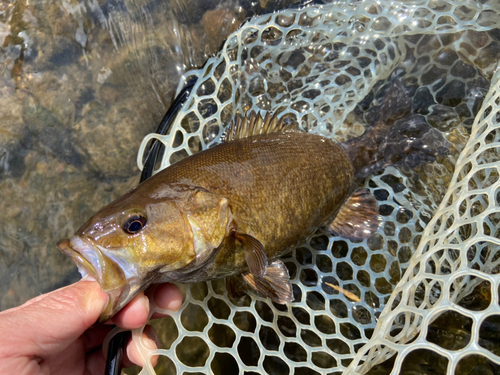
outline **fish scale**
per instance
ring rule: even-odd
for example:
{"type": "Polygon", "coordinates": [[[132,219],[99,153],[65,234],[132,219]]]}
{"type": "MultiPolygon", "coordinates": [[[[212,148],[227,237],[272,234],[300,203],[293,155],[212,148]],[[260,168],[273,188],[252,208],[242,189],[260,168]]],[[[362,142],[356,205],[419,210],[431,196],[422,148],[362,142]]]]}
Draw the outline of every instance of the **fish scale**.
{"type": "Polygon", "coordinates": [[[346,197],[351,187],[353,171],[346,154],[340,146],[319,136],[305,133],[288,132],[284,134],[269,134],[225,143],[175,164],[159,177],[153,176],[151,184],[163,181],[187,181],[194,186],[202,187],[211,192],[228,199],[231,210],[243,228],[262,242],[270,258],[277,257],[302,241],[327,219],[332,216],[346,197]],[[317,156],[317,149],[321,157],[317,156]]]}

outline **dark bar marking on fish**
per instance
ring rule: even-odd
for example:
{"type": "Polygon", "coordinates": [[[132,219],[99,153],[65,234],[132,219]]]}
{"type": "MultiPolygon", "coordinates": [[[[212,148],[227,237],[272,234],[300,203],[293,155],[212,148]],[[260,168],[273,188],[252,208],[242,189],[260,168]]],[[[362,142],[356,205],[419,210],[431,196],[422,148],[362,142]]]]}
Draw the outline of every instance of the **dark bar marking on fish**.
{"type": "Polygon", "coordinates": [[[382,218],[378,213],[378,204],[375,198],[368,189],[363,188],[356,191],[351,195],[340,209],[329,229],[338,235],[351,240],[362,240],[369,237],[378,229],[382,222],[382,218]]]}
{"type": "Polygon", "coordinates": [[[244,246],[244,251],[245,259],[250,271],[253,275],[261,278],[265,276],[268,265],[267,255],[263,246],[257,239],[245,233],[234,231],[234,237],[244,246]]]}
{"type": "Polygon", "coordinates": [[[281,260],[276,260],[267,267],[266,274],[263,278],[259,278],[248,272],[243,272],[242,277],[251,288],[263,296],[269,298],[273,301],[279,304],[285,304],[294,301],[292,286],[289,277],[288,269],[281,260]]]}

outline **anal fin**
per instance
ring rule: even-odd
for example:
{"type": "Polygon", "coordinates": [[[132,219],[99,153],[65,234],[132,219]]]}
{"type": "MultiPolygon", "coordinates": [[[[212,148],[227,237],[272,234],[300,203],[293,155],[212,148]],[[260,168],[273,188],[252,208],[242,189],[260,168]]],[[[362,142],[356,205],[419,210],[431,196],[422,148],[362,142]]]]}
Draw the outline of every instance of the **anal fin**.
{"type": "Polygon", "coordinates": [[[336,234],[348,239],[357,240],[362,240],[369,237],[378,229],[382,222],[382,218],[378,213],[378,205],[376,200],[369,190],[364,188],[356,191],[351,195],[340,209],[334,221],[329,228],[336,234]]]}
{"type": "Polygon", "coordinates": [[[274,303],[283,304],[294,301],[292,286],[291,282],[290,282],[288,270],[282,261],[276,260],[268,266],[264,277],[258,277],[249,272],[243,273],[242,277],[249,287],[263,296],[270,298],[274,303]]]}

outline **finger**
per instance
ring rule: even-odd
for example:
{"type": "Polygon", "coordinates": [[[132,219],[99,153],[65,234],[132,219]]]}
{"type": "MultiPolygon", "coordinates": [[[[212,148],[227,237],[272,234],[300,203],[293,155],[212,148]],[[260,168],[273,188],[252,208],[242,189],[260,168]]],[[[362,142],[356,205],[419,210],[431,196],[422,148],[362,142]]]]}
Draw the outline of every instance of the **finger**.
{"type": "Polygon", "coordinates": [[[145,292],[140,292],[122,309],[111,319],[111,322],[122,328],[127,329],[133,329],[138,328],[146,324],[149,316],[149,301],[148,297],[143,293],[145,292]]]}
{"type": "Polygon", "coordinates": [[[86,362],[85,366],[85,370],[86,370],[85,374],[96,375],[101,375],[104,373],[106,360],[102,352],[101,348],[97,348],[87,353],[85,361],[86,362]]]}
{"type": "MultiPolygon", "coordinates": [[[[177,286],[173,284],[168,283],[164,284],[161,284],[157,286],[152,295],[157,306],[162,309],[172,311],[177,311],[181,307],[183,300],[183,296],[181,292],[177,286]]],[[[166,316],[166,314],[155,312],[151,318],[160,318],[166,316]]]]}
{"type": "Polygon", "coordinates": [[[82,334],[83,343],[85,352],[88,352],[100,346],[103,342],[106,336],[113,328],[112,326],[108,325],[99,325],[90,328],[82,334]]]}
{"type": "Polygon", "coordinates": [[[10,342],[7,346],[17,351],[22,347],[24,353],[35,356],[44,357],[53,353],[57,353],[64,349],[78,338],[91,326],[96,322],[107,300],[107,295],[101,291],[98,283],[94,281],[81,280],[74,284],[43,295],[19,307],[4,311],[0,315],[0,322],[4,328],[3,337],[10,342]]]}
{"type": "MultiPolygon", "coordinates": [[[[135,344],[131,338],[127,344],[126,351],[126,357],[123,362],[126,367],[128,367],[134,364],[144,367],[144,363],[142,359],[139,351],[143,352],[143,356],[147,361],[149,351],[156,350],[160,346],[160,342],[157,334],[153,327],[146,325],[143,332],[141,341],[145,348],[140,348],[135,344]]],[[[158,359],[158,355],[153,355],[150,359],[152,366],[156,366],[158,359]]]]}

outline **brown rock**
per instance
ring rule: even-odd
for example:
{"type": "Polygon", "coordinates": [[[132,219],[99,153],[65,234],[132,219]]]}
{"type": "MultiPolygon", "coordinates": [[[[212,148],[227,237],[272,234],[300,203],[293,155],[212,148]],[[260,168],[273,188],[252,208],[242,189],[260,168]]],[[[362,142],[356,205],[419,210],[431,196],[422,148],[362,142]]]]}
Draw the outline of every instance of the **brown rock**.
{"type": "Polygon", "coordinates": [[[202,18],[201,23],[209,41],[210,48],[213,54],[219,49],[223,41],[225,41],[230,34],[237,30],[243,21],[240,15],[236,14],[235,12],[222,9],[217,9],[215,10],[207,11],[202,18]]]}

